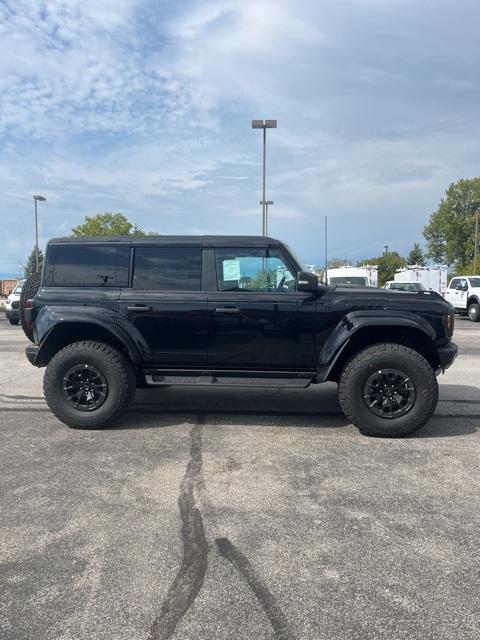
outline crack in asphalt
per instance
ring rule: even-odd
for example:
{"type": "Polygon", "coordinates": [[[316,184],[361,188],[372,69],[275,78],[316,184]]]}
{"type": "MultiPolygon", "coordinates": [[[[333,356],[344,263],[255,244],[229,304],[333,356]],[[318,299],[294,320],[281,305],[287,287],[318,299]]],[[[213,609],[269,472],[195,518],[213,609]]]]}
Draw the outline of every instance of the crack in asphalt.
{"type": "Polygon", "coordinates": [[[197,485],[201,482],[202,464],[202,443],[204,416],[199,416],[196,423],[190,430],[190,456],[185,473],[180,485],[180,491],[178,502],[182,522],[181,535],[183,543],[183,558],[181,566],[168,592],[159,614],[151,628],[148,640],[166,640],[171,638],[178,624],[194,601],[203,583],[207,567],[208,548],[201,514],[196,506],[194,493],[197,485]]]}
{"type": "Polygon", "coordinates": [[[286,617],[268,588],[266,584],[258,575],[247,557],[227,538],[216,538],[217,547],[222,556],[226,558],[241,574],[256,597],[269,620],[274,632],[274,636],[275,640],[294,640],[295,636],[290,631],[286,617]]]}

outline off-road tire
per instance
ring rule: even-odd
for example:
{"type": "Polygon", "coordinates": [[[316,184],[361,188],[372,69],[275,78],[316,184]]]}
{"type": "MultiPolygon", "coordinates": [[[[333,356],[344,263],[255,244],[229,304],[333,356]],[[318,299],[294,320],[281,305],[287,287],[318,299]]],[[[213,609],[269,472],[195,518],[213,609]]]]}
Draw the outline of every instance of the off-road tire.
{"type": "Polygon", "coordinates": [[[473,303],[469,305],[468,310],[468,315],[469,319],[473,322],[479,322],[480,320],[480,304],[478,303],[473,303]]]}
{"type": "Polygon", "coordinates": [[[9,319],[9,323],[12,325],[18,325],[19,323],[19,319],[9,319]]]}
{"type": "Polygon", "coordinates": [[[27,326],[27,324],[24,319],[24,308],[27,300],[34,298],[40,289],[41,273],[34,273],[28,278],[23,287],[20,296],[19,306],[20,314],[20,321],[24,332],[27,338],[32,342],[34,342],[33,330],[27,326]]]}
{"type": "Polygon", "coordinates": [[[434,370],[421,354],[405,346],[394,343],[381,343],[364,349],[348,361],[341,374],[339,382],[339,401],[342,409],[348,419],[365,435],[381,437],[401,437],[414,433],[426,424],[434,412],[438,401],[438,385],[434,370]],[[401,370],[409,377],[414,386],[416,394],[414,404],[407,413],[398,417],[387,418],[376,415],[368,407],[364,397],[364,389],[368,379],[377,371],[388,368],[401,370]]]}
{"type": "Polygon", "coordinates": [[[73,429],[98,429],[110,426],[118,419],[132,401],[135,393],[136,383],[134,369],[122,352],[107,344],[94,341],[80,341],[68,345],[59,351],[52,359],[46,369],[43,385],[45,397],[48,405],[57,418],[73,429]],[[71,368],[83,364],[91,365],[101,372],[107,382],[108,388],[107,396],[103,404],[96,409],[88,412],[77,410],[65,396],[62,389],[63,379],[65,375],[71,368]]]}

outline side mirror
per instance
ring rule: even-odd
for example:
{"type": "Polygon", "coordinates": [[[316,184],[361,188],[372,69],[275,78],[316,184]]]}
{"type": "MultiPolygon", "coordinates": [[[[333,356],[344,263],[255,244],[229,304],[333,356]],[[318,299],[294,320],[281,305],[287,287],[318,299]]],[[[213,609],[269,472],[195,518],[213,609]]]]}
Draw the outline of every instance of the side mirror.
{"type": "Polygon", "coordinates": [[[319,288],[319,280],[317,275],[310,272],[299,271],[297,275],[296,282],[296,290],[311,293],[318,292],[319,288]]]}

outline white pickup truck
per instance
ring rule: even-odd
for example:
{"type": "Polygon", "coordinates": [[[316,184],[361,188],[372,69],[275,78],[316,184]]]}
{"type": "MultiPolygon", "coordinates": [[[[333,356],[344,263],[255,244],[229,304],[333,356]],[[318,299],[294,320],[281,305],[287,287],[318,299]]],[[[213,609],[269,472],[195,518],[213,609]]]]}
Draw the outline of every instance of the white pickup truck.
{"type": "Polygon", "coordinates": [[[444,295],[445,299],[454,307],[456,312],[461,313],[467,313],[470,320],[476,322],[480,321],[480,276],[459,276],[453,278],[450,282],[448,287],[444,295]]]}

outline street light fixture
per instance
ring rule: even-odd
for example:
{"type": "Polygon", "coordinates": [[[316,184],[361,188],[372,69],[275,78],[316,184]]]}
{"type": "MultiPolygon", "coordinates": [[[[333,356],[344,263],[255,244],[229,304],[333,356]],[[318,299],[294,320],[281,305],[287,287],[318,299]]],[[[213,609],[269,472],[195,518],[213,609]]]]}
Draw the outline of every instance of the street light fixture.
{"type": "Polygon", "coordinates": [[[42,202],[46,201],[46,198],[40,195],[33,195],[34,204],[35,212],[35,235],[36,239],[35,246],[36,271],[37,273],[39,270],[39,256],[38,235],[38,225],[37,206],[37,202],[42,202]]]}
{"type": "Polygon", "coordinates": [[[262,200],[259,202],[262,206],[262,235],[266,236],[268,223],[267,217],[268,215],[268,203],[266,199],[266,128],[277,128],[277,120],[269,119],[265,120],[252,120],[251,125],[253,129],[263,129],[263,179],[262,200]]]}

